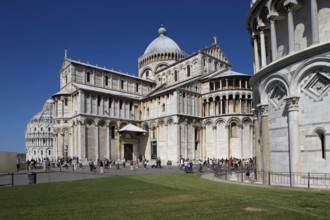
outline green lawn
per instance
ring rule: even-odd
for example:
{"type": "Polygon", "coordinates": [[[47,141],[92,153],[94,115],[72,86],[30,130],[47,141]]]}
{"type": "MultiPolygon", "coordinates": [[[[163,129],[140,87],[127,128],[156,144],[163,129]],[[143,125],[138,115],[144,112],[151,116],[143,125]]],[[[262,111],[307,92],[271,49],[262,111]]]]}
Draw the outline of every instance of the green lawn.
{"type": "Polygon", "coordinates": [[[152,175],[118,176],[89,180],[83,180],[68,182],[41,184],[0,188],[0,219],[12,220],[19,219],[139,219],[238,219],[244,220],[249,219],[330,219],[330,191],[286,189],[282,188],[247,186],[215,182],[203,179],[198,175],[152,175]]]}

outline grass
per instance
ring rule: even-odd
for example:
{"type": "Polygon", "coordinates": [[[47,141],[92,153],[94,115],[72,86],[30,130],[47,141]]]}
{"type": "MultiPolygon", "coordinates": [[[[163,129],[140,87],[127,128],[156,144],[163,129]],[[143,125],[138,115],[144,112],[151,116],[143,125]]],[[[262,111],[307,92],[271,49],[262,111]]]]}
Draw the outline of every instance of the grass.
{"type": "Polygon", "coordinates": [[[0,188],[0,219],[80,219],[181,219],[273,219],[330,219],[330,191],[303,190],[269,187],[247,186],[209,181],[194,175],[152,175],[118,176],[89,180],[31,185],[0,188]]]}

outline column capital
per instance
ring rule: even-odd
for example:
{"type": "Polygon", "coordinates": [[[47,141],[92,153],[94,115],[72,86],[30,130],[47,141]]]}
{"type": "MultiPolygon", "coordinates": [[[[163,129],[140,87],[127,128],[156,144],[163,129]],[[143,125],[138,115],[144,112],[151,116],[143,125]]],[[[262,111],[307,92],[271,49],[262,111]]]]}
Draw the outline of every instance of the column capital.
{"type": "Polygon", "coordinates": [[[288,12],[292,12],[296,7],[296,6],[299,4],[297,0],[286,0],[283,4],[286,9],[288,12]]]}
{"type": "Polygon", "coordinates": [[[285,98],[285,99],[288,109],[289,113],[291,111],[298,111],[299,109],[299,101],[300,97],[293,96],[289,97],[285,98]]]}
{"type": "Polygon", "coordinates": [[[260,32],[265,30],[266,26],[266,25],[262,23],[263,24],[259,24],[257,27],[257,30],[260,32]]]}
{"type": "Polygon", "coordinates": [[[267,20],[271,22],[273,22],[278,19],[279,16],[277,15],[279,14],[271,13],[267,15],[267,20]]]}
{"type": "Polygon", "coordinates": [[[262,117],[267,116],[268,116],[268,111],[269,105],[267,104],[260,104],[256,107],[258,107],[258,111],[259,111],[262,117]]]}

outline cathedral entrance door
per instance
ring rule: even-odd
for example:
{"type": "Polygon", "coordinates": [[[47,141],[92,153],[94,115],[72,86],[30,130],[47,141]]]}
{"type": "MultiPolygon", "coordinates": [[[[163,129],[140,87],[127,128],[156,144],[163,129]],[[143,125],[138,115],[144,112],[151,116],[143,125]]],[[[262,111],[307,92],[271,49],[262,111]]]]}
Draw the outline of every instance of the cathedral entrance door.
{"type": "Polygon", "coordinates": [[[133,144],[124,144],[124,157],[125,161],[132,160],[133,160],[133,144]]]}

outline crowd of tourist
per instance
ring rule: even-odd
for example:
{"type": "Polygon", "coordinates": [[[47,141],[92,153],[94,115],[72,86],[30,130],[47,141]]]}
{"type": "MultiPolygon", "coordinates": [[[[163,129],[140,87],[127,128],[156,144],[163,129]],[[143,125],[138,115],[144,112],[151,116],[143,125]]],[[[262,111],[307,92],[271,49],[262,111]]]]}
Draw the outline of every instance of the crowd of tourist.
{"type": "MultiPolygon", "coordinates": [[[[250,171],[254,170],[256,157],[239,159],[234,157],[217,159],[213,158],[209,158],[196,160],[181,157],[179,163],[180,169],[187,173],[193,172],[194,167],[198,169],[199,172],[203,172],[203,169],[211,170],[230,171],[245,171],[246,176],[250,176],[250,171]]],[[[51,167],[58,167],[67,169],[72,167],[73,171],[78,168],[82,168],[83,164],[82,160],[78,157],[69,157],[65,160],[62,156],[57,158],[53,158],[33,159],[26,161],[26,167],[27,171],[41,167],[45,172],[50,171],[51,167]]],[[[131,170],[137,169],[140,164],[146,169],[149,161],[144,158],[141,162],[139,159],[127,161],[123,160],[122,161],[118,160],[116,164],[116,160],[107,159],[101,160],[99,159],[95,161],[91,160],[88,161],[89,167],[90,172],[99,173],[103,173],[107,170],[112,169],[115,165],[118,170],[120,163],[124,169],[126,166],[126,162],[129,162],[131,170]]],[[[150,166],[152,168],[162,168],[161,164],[161,160],[159,157],[155,160],[155,164],[150,166]]],[[[17,169],[19,169],[20,162],[17,160],[17,169]]],[[[166,165],[172,165],[172,161],[168,161],[166,165]]]]}
{"type": "Polygon", "coordinates": [[[256,159],[255,157],[249,158],[245,158],[241,159],[233,157],[227,158],[226,159],[222,158],[221,159],[207,158],[204,160],[199,159],[198,161],[194,161],[190,159],[186,159],[181,157],[180,160],[180,169],[185,171],[187,173],[192,172],[194,165],[199,167],[198,168],[199,172],[202,172],[204,167],[208,170],[216,170],[216,169],[228,172],[231,171],[244,171],[246,174],[246,176],[250,176],[250,171],[255,169],[255,163],[256,159]]]}

